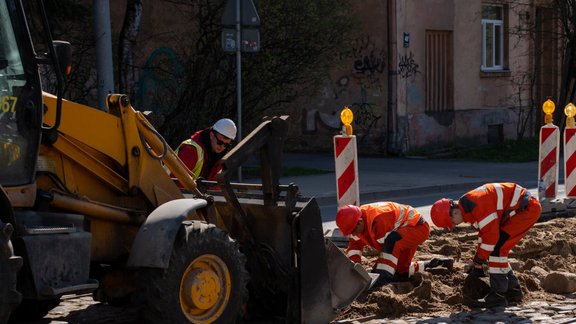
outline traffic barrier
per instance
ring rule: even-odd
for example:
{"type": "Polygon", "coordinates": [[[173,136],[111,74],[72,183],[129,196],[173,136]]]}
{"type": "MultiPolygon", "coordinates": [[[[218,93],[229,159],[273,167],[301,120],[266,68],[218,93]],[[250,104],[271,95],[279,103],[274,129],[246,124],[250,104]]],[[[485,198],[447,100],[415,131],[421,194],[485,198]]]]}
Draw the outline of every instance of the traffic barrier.
{"type": "Polygon", "coordinates": [[[336,175],[337,197],[338,208],[346,204],[359,205],[359,188],[358,173],[357,152],[356,135],[335,135],[334,140],[335,166],[336,175]]]}
{"type": "Polygon", "coordinates": [[[571,198],[576,198],[576,135],[576,128],[567,126],[564,131],[564,178],[566,197],[571,198]]]}
{"type": "Polygon", "coordinates": [[[576,165],[576,158],[575,154],[576,148],[576,130],[574,117],[576,114],[576,105],[569,103],[564,107],[564,112],[566,116],[566,126],[564,132],[564,172],[565,180],[564,178],[566,198],[576,198],[576,171],[575,173],[576,165]]]}
{"type": "Polygon", "coordinates": [[[556,198],[557,193],[558,175],[559,145],[559,128],[551,123],[549,123],[541,127],[540,132],[539,168],[538,172],[539,194],[539,200],[556,198]]]}

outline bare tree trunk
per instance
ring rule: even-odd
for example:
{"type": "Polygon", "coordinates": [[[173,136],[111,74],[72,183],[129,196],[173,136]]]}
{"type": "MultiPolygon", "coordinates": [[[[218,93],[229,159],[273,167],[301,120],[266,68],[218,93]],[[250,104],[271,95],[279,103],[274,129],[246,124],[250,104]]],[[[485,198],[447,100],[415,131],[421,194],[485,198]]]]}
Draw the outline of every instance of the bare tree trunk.
{"type": "Polygon", "coordinates": [[[122,93],[127,94],[133,103],[135,99],[135,85],[136,81],[133,49],[136,43],[140,28],[142,13],[142,0],[127,0],[125,17],[119,40],[119,77],[117,78],[119,81],[119,91],[122,93]]]}
{"type": "Polygon", "coordinates": [[[563,31],[563,39],[566,43],[562,60],[560,92],[558,100],[558,106],[554,114],[554,119],[558,125],[562,125],[565,116],[563,110],[565,105],[572,101],[576,90],[575,86],[576,52],[576,36],[575,32],[576,22],[576,0],[555,0],[554,4],[558,14],[563,31]]]}

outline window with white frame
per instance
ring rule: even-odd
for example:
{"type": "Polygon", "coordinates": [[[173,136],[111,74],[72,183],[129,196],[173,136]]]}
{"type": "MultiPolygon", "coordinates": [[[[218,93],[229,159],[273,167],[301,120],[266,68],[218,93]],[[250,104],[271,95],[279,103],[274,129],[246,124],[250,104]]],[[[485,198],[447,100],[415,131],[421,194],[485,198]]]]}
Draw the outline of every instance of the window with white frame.
{"type": "Polygon", "coordinates": [[[503,6],[497,5],[482,5],[482,65],[481,69],[484,71],[498,71],[504,69],[504,10],[503,6]]]}

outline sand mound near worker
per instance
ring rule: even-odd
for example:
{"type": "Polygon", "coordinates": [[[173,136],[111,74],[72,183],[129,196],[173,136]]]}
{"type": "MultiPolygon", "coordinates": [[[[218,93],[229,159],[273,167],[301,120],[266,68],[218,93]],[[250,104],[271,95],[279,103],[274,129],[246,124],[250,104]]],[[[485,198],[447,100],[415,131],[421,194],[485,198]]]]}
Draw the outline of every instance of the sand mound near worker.
{"type": "MultiPolygon", "coordinates": [[[[474,256],[477,239],[476,231],[467,225],[456,227],[453,232],[433,228],[429,239],[420,248],[416,255],[415,260],[422,260],[437,256],[451,257],[455,259],[454,269],[452,273],[444,269],[433,269],[404,282],[394,283],[371,293],[362,301],[356,301],[340,313],[337,319],[347,319],[360,318],[374,315],[378,318],[398,318],[413,315],[444,316],[451,313],[471,310],[471,301],[484,297],[489,291],[489,278],[472,278],[463,272],[464,264],[474,256]]],[[[510,254],[511,265],[520,281],[525,295],[524,302],[535,300],[560,300],[564,296],[547,293],[543,289],[541,283],[550,272],[557,271],[576,273],[576,218],[560,218],[536,224],[510,254]]],[[[363,265],[370,270],[376,255],[371,249],[366,249],[363,254],[363,265]]]]}

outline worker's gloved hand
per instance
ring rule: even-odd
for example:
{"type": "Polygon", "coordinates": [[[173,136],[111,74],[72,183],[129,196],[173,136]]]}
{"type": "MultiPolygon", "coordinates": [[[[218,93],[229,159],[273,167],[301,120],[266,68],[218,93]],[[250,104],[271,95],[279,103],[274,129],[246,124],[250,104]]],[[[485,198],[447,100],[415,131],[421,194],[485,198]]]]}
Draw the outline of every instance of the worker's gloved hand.
{"type": "Polygon", "coordinates": [[[387,284],[391,282],[392,282],[393,276],[392,274],[387,271],[378,269],[375,269],[370,272],[374,273],[379,274],[379,276],[374,283],[370,289],[371,290],[373,290],[378,289],[387,284]]]}
{"type": "Polygon", "coordinates": [[[483,266],[481,263],[478,263],[473,260],[470,260],[465,266],[464,268],[465,272],[471,275],[478,277],[485,277],[485,274],[483,266]]]}

